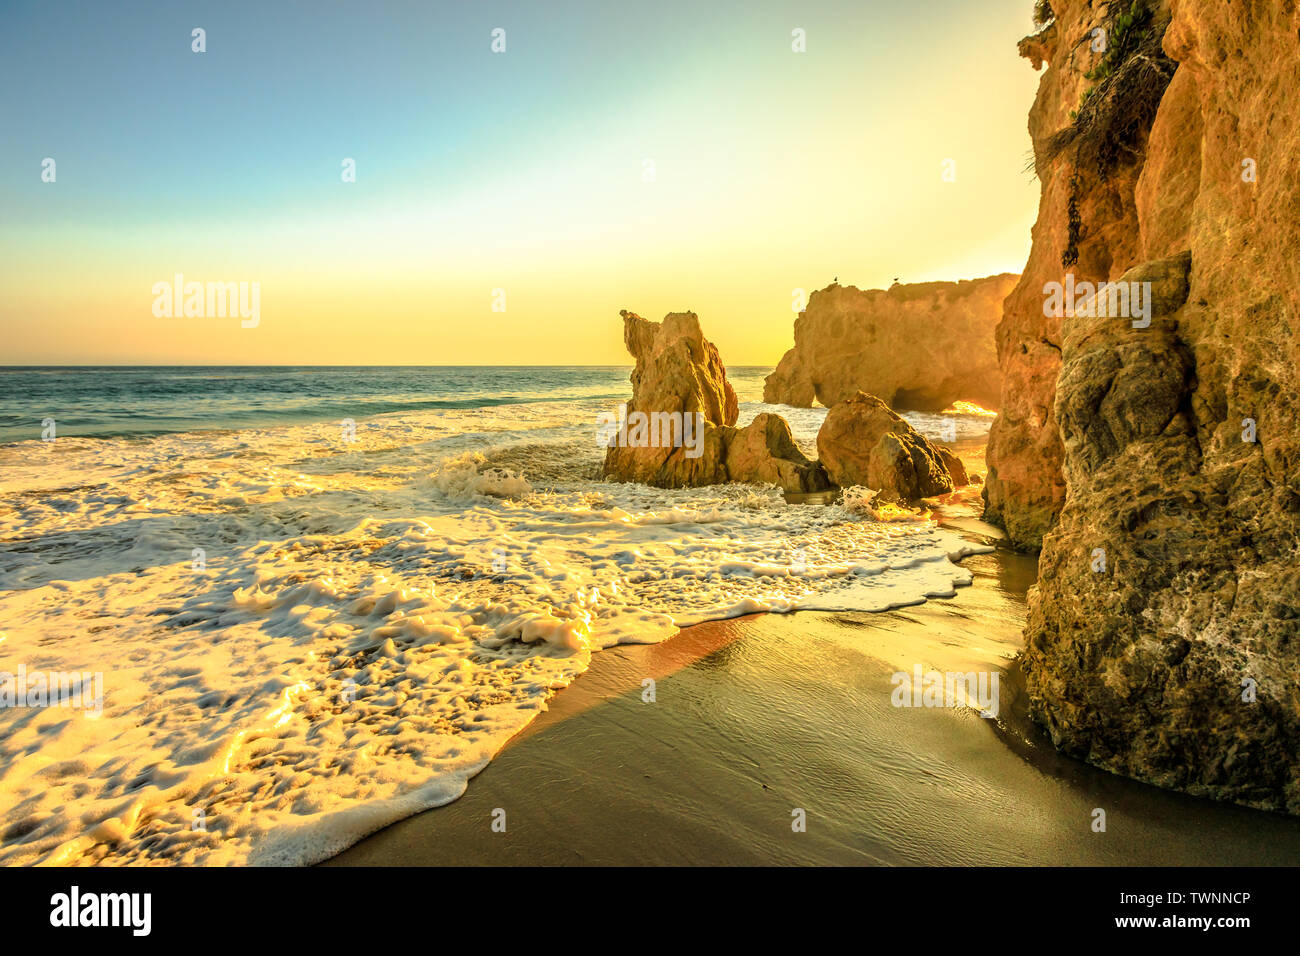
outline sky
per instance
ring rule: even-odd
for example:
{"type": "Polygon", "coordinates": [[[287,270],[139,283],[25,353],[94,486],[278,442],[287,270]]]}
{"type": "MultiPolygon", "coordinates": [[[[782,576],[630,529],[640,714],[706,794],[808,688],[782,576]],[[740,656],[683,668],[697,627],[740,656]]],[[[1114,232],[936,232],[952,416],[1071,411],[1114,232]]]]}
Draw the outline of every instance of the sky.
{"type": "Polygon", "coordinates": [[[693,310],[729,365],[773,365],[791,345],[795,298],[833,281],[865,288],[1020,271],[1027,257],[1039,186],[1025,168],[1031,144],[1025,126],[1039,78],[1015,46],[1032,29],[1030,0],[557,0],[518,2],[79,2],[0,0],[0,364],[418,364],[628,364],[619,309],[660,320],[666,312],[693,310]],[[258,283],[257,325],[233,317],[166,315],[154,288],[179,274],[188,282],[258,283]],[[205,52],[194,52],[193,29],[204,29],[205,52]],[[504,30],[504,52],[492,51],[495,29],[504,30]],[[355,182],[343,181],[347,159],[355,162],[355,182]]]}

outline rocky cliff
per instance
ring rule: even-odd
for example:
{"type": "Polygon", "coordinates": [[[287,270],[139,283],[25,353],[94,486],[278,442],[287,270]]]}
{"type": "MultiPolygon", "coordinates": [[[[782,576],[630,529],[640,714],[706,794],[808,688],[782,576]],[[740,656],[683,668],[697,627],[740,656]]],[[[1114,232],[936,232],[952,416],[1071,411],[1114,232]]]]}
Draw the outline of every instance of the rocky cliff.
{"type": "Polygon", "coordinates": [[[988,472],[984,493],[987,519],[1004,527],[1015,545],[1035,549],[1056,519],[1065,499],[1060,435],[1054,408],[1055,385],[1061,362],[1061,316],[1045,314],[1045,284],[1062,281],[1067,271],[1083,283],[1115,278],[1139,257],[1136,188],[1147,131],[1139,128],[1126,137],[1111,137],[1104,163],[1096,160],[1098,133],[1094,128],[1075,142],[1069,140],[1089,99],[1091,112],[1115,97],[1096,94],[1109,59],[1124,51],[1116,41],[1115,20],[1130,0],[1057,0],[1046,7],[1049,19],[1040,32],[1020,42],[1020,53],[1038,67],[1048,64],[1028,119],[1036,170],[1042,189],[1029,260],[1007,302],[995,336],[1003,386],[998,415],[990,433],[987,454],[988,472]],[[1124,150],[1117,148],[1112,140],[1123,139],[1124,150]]]}
{"type": "Polygon", "coordinates": [[[1003,312],[1003,301],[1018,277],[1009,274],[974,280],[891,286],[890,290],[861,290],[836,284],[814,292],[794,323],[794,344],[765,382],[764,401],[810,408],[814,399],[827,407],[849,399],[860,391],[876,395],[895,408],[938,412],[958,400],[972,401],[986,408],[997,409],[1000,395],[998,360],[994,345],[994,330],[1003,312]]]}
{"type": "Polygon", "coordinates": [[[1294,0],[1051,1],[1055,19],[1020,48],[1031,59],[1048,63],[1029,122],[1043,194],[1030,259],[997,332],[1004,401],[989,444],[988,512],[1022,545],[1042,544],[1040,579],[1031,596],[1024,665],[1031,712],[1063,750],[1114,771],[1168,787],[1259,807],[1300,812],[1300,279],[1300,13],[1294,0]],[[1141,311],[1089,290],[1052,316],[1044,314],[1047,284],[1066,279],[1077,282],[1116,280],[1146,301],[1141,311]]]}

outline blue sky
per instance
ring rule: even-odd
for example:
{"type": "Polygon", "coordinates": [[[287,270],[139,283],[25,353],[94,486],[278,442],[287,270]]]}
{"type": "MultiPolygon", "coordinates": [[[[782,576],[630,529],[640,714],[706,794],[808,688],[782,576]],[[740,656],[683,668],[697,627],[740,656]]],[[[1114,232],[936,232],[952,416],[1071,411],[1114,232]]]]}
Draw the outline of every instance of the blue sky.
{"type": "Polygon", "coordinates": [[[320,302],[345,300],[354,312],[370,305],[387,349],[440,322],[454,361],[526,360],[528,355],[616,361],[621,344],[602,325],[623,306],[651,315],[691,306],[742,361],[763,362],[789,333],[789,288],[823,286],[833,273],[864,286],[1019,270],[1026,252],[1038,186],[1022,171],[1029,144],[1024,121],[1038,79],[1014,48],[1031,24],[1026,0],[869,2],[551,3],[67,3],[5,2],[0,33],[0,251],[28,280],[0,280],[0,315],[25,361],[58,360],[75,338],[103,362],[145,358],[183,362],[208,349],[247,351],[248,340],[150,326],[133,291],[173,271],[265,279],[286,305],[254,350],[280,355],[307,327],[329,327],[319,352],[365,352],[363,361],[397,360],[320,302]],[[487,284],[522,290],[502,322],[518,343],[518,355],[478,342],[463,328],[487,284]],[[959,180],[943,189],[936,168],[948,155],[958,158],[959,180]],[[344,157],[357,160],[357,183],[341,187],[339,172],[344,157]],[[40,182],[40,161],[57,159],[57,184],[40,182]],[[807,30],[807,54],[792,54],[790,30],[807,30]],[[506,29],[506,53],[489,50],[493,27],[506,29]],[[193,27],[206,29],[206,53],[191,52],[193,27]],[[640,175],[649,158],[657,178],[649,190],[640,175]],[[770,277],[760,294],[736,293],[770,277]],[[538,323],[562,332],[538,338],[538,323]]]}

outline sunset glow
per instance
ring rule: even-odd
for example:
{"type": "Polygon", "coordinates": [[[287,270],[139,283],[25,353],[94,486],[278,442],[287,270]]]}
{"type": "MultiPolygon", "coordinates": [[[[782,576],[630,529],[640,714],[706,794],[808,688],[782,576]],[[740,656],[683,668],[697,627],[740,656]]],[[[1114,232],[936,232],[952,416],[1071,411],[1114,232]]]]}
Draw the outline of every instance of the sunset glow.
{"type": "Polygon", "coordinates": [[[1018,271],[1026,256],[1038,185],[1023,170],[1028,145],[1024,117],[1037,78],[1013,53],[1027,20],[1024,0],[877,8],[846,0],[795,12],[776,2],[713,5],[703,20],[695,3],[675,0],[633,12],[592,3],[489,5],[438,11],[421,4],[333,5],[308,18],[258,4],[83,6],[76,17],[25,5],[0,37],[0,58],[11,75],[40,78],[0,105],[1,307],[7,314],[6,362],[23,364],[622,364],[619,308],[655,316],[687,308],[701,314],[731,364],[773,364],[790,343],[792,290],[821,288],[835,277],[863,288],[1018,271]],[[178,272],[201,282],[260,281],[263,315],[255,331],[221,319],[155,319],[150,288],[178,272]],[[208,50],[200,59],[173,38],[188,35],[192,20],[206,25],[208,50]],[[506,52],[490,52],[490,30],[507,28],[506,52]],[[57,160],[56,182],[40,180],[44,157],[57,160]],[[806,53],[791,51],[794,28],[806,31],[806,53]],[[355,159],[356,182],[342,182],[342,163],[355,159]]]}

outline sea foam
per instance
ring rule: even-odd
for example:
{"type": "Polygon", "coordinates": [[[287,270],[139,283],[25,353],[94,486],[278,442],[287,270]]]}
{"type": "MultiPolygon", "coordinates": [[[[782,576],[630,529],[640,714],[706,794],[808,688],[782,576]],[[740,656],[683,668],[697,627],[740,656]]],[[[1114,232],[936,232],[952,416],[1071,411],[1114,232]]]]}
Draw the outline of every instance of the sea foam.
{"type": "Polygon", "coordinates": [[[355,442],[341,441],[336,424],[109,440],[73,439],[0,445],[0,668],[103,673],[104,701],[97,718],[58,708],[0,709],[0,863],[91,863],[304,864],[322,860],[393,820],[454,800],[497,751],[588,666],[593,653],[618,643],[663,641],[684,625],[750,613],[819,609],[878,611],[954,594],[971,576],[954,562],[972,546],[926,521],[878,521],[864,492],[849,496],[849,505],[787,504],[777,489],[733,485],[670,491],[596,481],[601,454],[590,434],[596,406],[539,402],[498,408],[395,414],[358,423],[355,442]]]}

